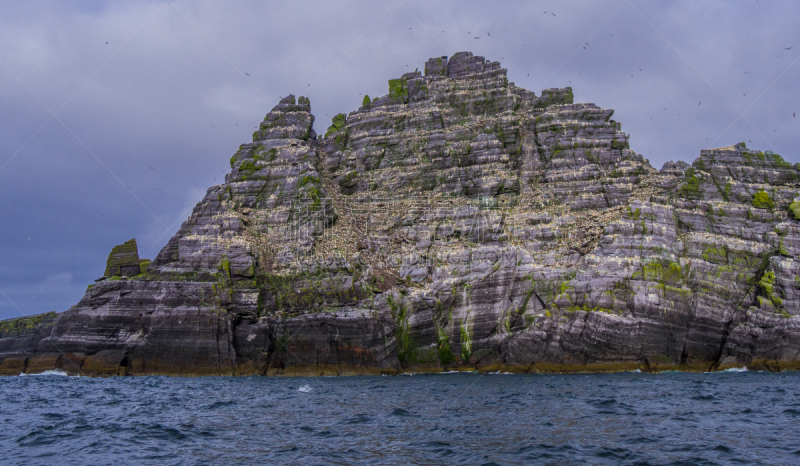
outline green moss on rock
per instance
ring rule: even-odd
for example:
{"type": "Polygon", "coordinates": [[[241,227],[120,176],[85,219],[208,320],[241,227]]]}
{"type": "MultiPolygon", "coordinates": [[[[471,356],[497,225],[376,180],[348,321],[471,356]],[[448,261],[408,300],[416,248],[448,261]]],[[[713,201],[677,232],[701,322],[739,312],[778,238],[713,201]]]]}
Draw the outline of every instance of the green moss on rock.
{"type": "Polygon", "coordinates": [[[340,113],[332,118],[332,124],[327,130],[325,134],[325,139],[330,135],[340,131],[345,128],[346,120],[346,114],[340,113]]]}
{"type": "Polygon", "coordinates": [[[152,261],[148,259],[141,259],[139,260],[140,270],[140,274],[141,272],[143,274],[147,272],[152,261]]]}
{"type": "Polygon", "coordinates": [[[680,193],[682,197],[691,199],[695,199],[699,198],[700,194],[700,182],[698,178],[694,175],[694,171],[691,167],[686,173],[686,179],[684,184],[680,189],[680,193]]]}
{"type": "Polygon", "coordinates": [[[395,79],[389,80],[389,98],[394,101],[399,101],[402,103],[407,102],[408,98],[408,90],[407,83],[406,79],[399,78],[395,79]]]}
{"type": "Polygon", "coordinates": [[[796,220],[800,220],[800,201],[795,201],[789,205],[788,210],[789,217],[794,219],[796,220]]]}
{"type": "Polygon", "coordinates": [[[105,277],[120,276],[135,276],[140,274],[140,263],[137,245],[135,239],[131,239],[122,244],[113,247],[107,259],[107,266],[104,275],[105,277]]]}
{"type": "Polygon", "coordinates": [[[752,202],[753,207],[761,209],[773,209],[775,206],[774,202],[768,193],[763,190],[759,190],[759,191],[755,193],[752,202]]]}
{"type": "MultiPolygon", "coordinates": [[[[772,302],[776,309],[782,309],[783,301],[781,297],[776,294],[774,287],[776,277],[774,271],[766,271],[757,283],[757,287],[760,293],[772,302]]],[[[762,303],[760,299],[758,303],[762,303]]]]}
{"type": "Polygon", "coordinates": [[[40,325],[49,321],[51,321],[56,317],[56,313],[53,310],[52,312],[6,320],[0,321],[0,338],[4,338],[16,336],[25,335],[35,330],[40,325]]]}
{"type": "Polygon", "coordinates": [[[567,104],[572,104],[574,100],[574,96],[573,91],[571,87],[566,87],[566,92],[564,96],[564,103],[567,104]]]}

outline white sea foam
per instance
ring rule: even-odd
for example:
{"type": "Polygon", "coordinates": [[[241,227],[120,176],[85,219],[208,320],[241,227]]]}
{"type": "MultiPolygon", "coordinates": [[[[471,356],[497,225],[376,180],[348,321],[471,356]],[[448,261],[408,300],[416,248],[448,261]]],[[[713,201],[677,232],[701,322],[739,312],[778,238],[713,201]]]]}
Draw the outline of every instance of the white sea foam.
{"type": "Polygon", "coordinates": [[[742,368],[729,368],[722,371],[720,372],[746,372],[749,370],[745,367],[740,367],[742,368]]]}
{"type": "Polygon", "coordinates": [[[49,370],[39,373],[31,374],[21,373],[18,375],[23,376],[70,376],[65,372],[60,370],[54,369],[56,370],[49,370]]]}
{"type": "Polygon", "coordinates": [[[307,384],[305,384],[298,388],[298,391],[304,393],[308,393],[312,391],[312,388],[307,384]]]}

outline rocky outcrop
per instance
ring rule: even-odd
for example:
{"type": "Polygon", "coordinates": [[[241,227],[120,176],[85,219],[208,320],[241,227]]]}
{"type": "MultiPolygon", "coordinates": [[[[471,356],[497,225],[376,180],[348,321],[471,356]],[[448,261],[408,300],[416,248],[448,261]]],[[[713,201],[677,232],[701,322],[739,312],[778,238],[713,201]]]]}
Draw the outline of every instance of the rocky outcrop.
{"type": "Polygon", "coordinates": [[[658,171],[633,150],[612,111],[574,102],[572,89],[546,89],[538,96],[509,82],[501,64],[467,53],[427,60],[424,74],[415,71],[389,81],[388,95],[364,101],[360,109],[334,117],[324,136],[316,136],[308,98],[287,96],[267,115],[250,142],[234,153],[225,183],[212,188],[152,263],[139,259],[134,241],[113,248],[105,273],[75,306],[59,314],[5,322],[0,329],[0,374],[58,369],[90,375],[166,374],[353,374],[462,369],[521,371],[705,370],[741,366],[778,370],[800,367],[800,223],[797,219],[800,169],[776,154],[748,149],[742,144],[703,151],[693,163],[669,162],[658,171]]]}

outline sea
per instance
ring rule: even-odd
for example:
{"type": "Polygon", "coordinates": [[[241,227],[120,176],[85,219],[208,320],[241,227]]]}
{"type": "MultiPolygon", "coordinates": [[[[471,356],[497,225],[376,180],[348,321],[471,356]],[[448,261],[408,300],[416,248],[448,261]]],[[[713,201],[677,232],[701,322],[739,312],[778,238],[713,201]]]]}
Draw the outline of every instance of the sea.
{"type": "Polygon", "coordinates": [[[4,464],[420,464],[736,464],[800,464],[800,373],[764,373],[738,370],[714,373],[642,373],[539,375],[457,373],[386,376],[294,378],[250,377],[125,377],[103,378],[70,377],[56,372],[30,376],[0,377],[0,462],[4,464]]]}

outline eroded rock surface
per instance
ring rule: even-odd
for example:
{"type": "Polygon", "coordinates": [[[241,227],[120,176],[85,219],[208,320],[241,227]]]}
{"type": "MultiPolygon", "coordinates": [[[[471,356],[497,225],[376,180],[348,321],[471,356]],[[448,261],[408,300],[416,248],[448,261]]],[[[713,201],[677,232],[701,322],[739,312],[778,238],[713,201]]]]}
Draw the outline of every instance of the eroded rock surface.
{"type": "Polygon", "coordinates": [[[0,323],[0,374],[56,368],[89,375],[164,374],[343,374],[462,369],[522,371],[705,370],[744,365],[772,370],[800,367],[800,202],[800,168],[775,154],[748,149],[742,144],[703,151],[693,163],[669,162],[658,171],[631,148],[611,110],[573,102],[573,89],[546,89],[538,96],[509,82],[501,65],[467,53],[427,60],[425,69],[389,81],[389,94],[365,101],[357,111],[336,116],[324,136],[316,137],[308,98],[288,96],[269,112],[250,142],[234,153],[225,183],[211,187],[178,232],[151,263],[139,259],[134,242],[117,246],[110,256],[106,272],[76,305],[63,313],[0,323]]]}

